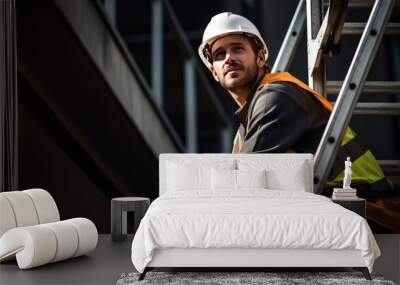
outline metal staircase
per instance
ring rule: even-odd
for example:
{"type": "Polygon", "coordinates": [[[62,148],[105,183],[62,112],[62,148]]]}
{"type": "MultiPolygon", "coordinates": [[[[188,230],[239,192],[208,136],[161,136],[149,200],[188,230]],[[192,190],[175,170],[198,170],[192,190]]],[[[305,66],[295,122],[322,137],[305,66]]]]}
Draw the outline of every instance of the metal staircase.
{"type": "MultiPolygon", "coordinates": [[[[315,155],[314,192],[320,194],[326,182],[339,148],[345,130],[348,125],[353,114],[370,115],[400,115],[400,103],[357,103],[360,93],[400,93],[400,82],[389,81],[385,82],[376,81],[366,82],[367,76],[384,34],[399,35],[400,27],[399,23],[388,23],[391,14],[396,0],[359,1],[352,1],[332,0],[328,1],[314,0],[300,0],[273,68],[273,72],[285,70],[289,67],[305,25],[306,17],[307,21],[308,73],[309,85],[326,98],[327,93],[339,93],[326,128],[315,155]],[[350,66],[343,82],[333,81],[326,81],[325,66],[324,61],[326,56],[331,57],[339,53],[341,37],[344,34],[352,35],[360,33],[362,35],[350,66]],[[363,7],[367,5],[373,5],[367,23],[344,23],[347,7],[363,7]],[[327,8],[324,18],[323,13],[324,4],[327,8]]],[[[395,160],[381,161],[381,166],[387,166],[393,173],[393,169],[399,170],[400,161],[395,160]]]]}

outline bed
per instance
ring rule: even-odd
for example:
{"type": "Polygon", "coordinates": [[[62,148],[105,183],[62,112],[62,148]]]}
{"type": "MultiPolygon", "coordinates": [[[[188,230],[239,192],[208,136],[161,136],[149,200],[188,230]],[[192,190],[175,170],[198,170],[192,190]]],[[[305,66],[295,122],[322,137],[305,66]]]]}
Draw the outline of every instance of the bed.
{"type": "Polygon", "coordinates": [[[213,267],[234,268],[307,267],[350,267],[362,271],[365,277],[369,280],[375,259],[379,257],[380,251],[366,220],[360,216],[332,202],[329,198],[313,193],[313,158],[311,154],[161,154],[159,158],[159,198],[153,201],[141,223],[132,242],[132,262],[140,274],[139,279],[143,279],[147,271],[154,268],[213,267]]]}

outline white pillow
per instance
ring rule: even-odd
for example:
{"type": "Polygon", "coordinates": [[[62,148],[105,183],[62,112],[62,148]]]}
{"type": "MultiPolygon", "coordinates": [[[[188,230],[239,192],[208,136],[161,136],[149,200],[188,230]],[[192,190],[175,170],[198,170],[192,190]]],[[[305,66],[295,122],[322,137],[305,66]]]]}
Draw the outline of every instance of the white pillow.
{"type": "Polygon", "coordinates": [[[237,162],[239,170],[245,170],[250,171],[266,169],[267,183],[267,187],[265,188],[276,190],[301,191],[307,191],[308,186],[309,182],[309,172],[306,161],[275,161],[272,163],[267,163],[260,161],[247,160],[243,161],[239,160],[237,162]]]}
{"type": "Polygon", "coordinates": [[[201,166],[185,165],[168,162],[167,167],[167,175],[168,173],[167,182],[167,191],[183,191],[188,190],[211,189],[210,167],[201,166]]]}
{"type": "Polygon", "coordinates": [[[236,170],[224,169],[218,169],[212,168],[211,173],[211,178],[212,184],[211,188],[214,190],[222,189],[229,190],[236,190],[236,170]]]}
{"type": "Polygon", "coordinates": [[[267,188],[267,171],[264,169],[260,170],[236,170],[236,175],[237,187],[240,188],[267,188]]]}
{"type": "Polygon", "coordinates": [[[282,169],[272,169],[268,171],[268,187],[272,189],[294,191],[300,191],[307,192],[307,185],[308,177],[307,172],[305,168],[306,167],[305,162],[298,163],[292,164],[290,168],[282,169]]]}
{"type": "Polygon", "coordinates": [[[212,168],[211,172],[212,190],[238,190],[242,188],[267,188],[267,178],[265,169],[261,170],[223,170],[212,168]]]}

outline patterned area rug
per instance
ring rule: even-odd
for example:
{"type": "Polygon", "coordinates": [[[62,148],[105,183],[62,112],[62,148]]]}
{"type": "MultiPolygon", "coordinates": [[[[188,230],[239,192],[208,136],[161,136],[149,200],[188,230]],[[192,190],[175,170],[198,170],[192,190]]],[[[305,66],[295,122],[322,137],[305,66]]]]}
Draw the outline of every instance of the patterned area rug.
{"type": "Polygon", "coordinates": [[[209,284],[218,285],[216,284],[229,285],[236,284],[240,285],[247,284],[280,284],[288,285],[295,284],[326,284],[330,285],[361,284],[376,284],[395,285],[393,281],[384,280],[382,276],[372,274],[372,281],[366,280],[361,272],[148,272],[144,280],[138,281],[139,273],[134,273],[122,274],[116,284],[121,285],[146,284],[155,284],[159,285],[168,284],[176,285],[191,284],[209,284]]]}

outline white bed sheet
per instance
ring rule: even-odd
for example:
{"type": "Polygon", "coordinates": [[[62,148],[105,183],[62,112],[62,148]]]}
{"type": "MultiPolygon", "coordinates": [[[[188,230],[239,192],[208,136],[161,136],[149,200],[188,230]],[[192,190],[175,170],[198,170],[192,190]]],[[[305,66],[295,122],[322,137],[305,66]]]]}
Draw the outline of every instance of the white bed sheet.
{"type": "Polygon", "coordinates": [[[155,249],[176,248],[269,248],[280,249],[284,248],[297,249],[358,249],[370,272],[372,271],[374,260],[380,256],[380,251],[366,220],[360,216],[334,203],[326,197],[306,192],[252,189],[236,191],[222,191],[217,193],[193,191],[169,192],[154,200],[141,222],[132,244],[132,261],[136,269],[141,273],[152,258],[155,249]]]}

